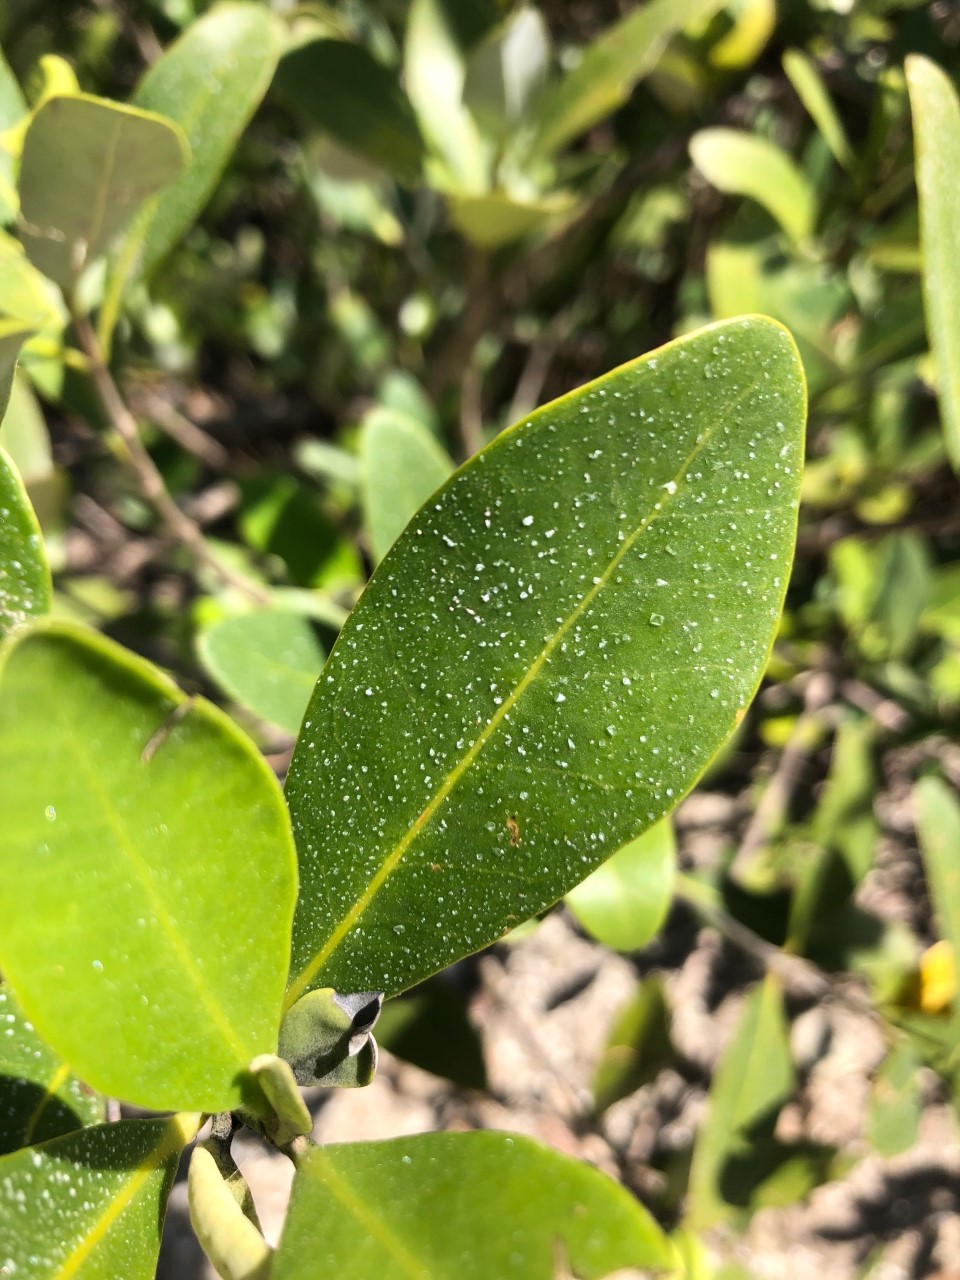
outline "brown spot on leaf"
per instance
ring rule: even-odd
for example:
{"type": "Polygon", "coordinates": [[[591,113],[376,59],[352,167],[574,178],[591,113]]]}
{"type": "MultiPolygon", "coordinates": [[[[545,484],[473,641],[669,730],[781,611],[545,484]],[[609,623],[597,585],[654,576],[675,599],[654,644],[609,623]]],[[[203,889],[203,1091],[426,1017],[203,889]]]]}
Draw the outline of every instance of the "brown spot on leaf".
{"type": "Polygon", "coordinates": [[[511,846],[515,847],[519,845],[520,837],[520,828],[515,816],[511,815],[507,817],[506,825],[510,833],[510,842],[511,846]]]}

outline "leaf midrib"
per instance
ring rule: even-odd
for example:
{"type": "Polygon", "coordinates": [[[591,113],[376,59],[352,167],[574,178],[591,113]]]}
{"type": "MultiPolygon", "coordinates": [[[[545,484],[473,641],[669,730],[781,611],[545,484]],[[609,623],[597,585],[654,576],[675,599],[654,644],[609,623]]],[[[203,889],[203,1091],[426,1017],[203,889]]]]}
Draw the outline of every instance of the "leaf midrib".
{"type": "Polygon", "coordinates": [[[698,438],[674,475],[672,483],[662,490],[663,495],[618,547],[603,573],[584,595],[544,645],[518,682],[497,709],[455,766],[449,771],[431,799],[381,864],[351,908],[346,912],[325,943],[289,984],[284,1007],[289,1008],[309,987],[315,977],[363,915],[419,834],[428,824],[529,686],[533,683],[558,645],[605,587],[640,536],[685,494],[685,486],[681,482],[700,454],[704,452],[717,431],[753,393],[764,377],[761,371],[698,438]]]}

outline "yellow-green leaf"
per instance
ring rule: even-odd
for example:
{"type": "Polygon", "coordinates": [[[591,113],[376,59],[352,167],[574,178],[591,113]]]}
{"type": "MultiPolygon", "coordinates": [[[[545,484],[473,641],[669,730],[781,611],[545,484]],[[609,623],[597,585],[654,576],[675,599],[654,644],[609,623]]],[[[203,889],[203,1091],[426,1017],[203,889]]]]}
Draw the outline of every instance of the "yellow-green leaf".
{"type": "Polygon", "coordinates": [[[403,413],[379,407],[365,419],[361,439],[361,486],[365,523],[373,553],[378,561],[383,557],[420,507],[446,480],[454,468],[453,463],[433,434],[419,421],[403,413]]]}
{"type": "Polygon", "coordinates": [[[694,134],[689,144],[693,161],[711,183],[726,194],[747,197],[761,204],[793,240],[800,241],[812,234],[817,214],[815,194],[808,180],[790,157],[775,144],[759,136],[728,128],[709,128],[694,134]]]}
{"type": "MultiPolygon", "coordinates": [[[[50,574],[36,517],[18,472],[5,452],[0,448],[0,637],[30,617],[41,615],[49,609],[51,590],[50,574]]],[[[0,336],[0,357],[4,347],[0,336]]]]}
{"type": "Polygon", "coordinates": [[[594,937],[608,947],[626,952],[640,949],[654,938],[663,924],[672,901],[676,870],[676,847],[671,823],[666,818],[623,847],[565,896],[567,905],[581,925],[594,937]]]}

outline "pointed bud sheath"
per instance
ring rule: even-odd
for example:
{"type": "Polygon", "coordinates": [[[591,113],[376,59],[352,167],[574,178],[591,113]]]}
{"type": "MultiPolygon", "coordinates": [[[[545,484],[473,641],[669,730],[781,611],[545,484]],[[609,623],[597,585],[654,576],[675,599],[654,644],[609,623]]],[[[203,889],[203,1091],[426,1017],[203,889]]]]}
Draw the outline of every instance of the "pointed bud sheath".
{"type": "Polygon", "coordinates": [[[383,998],[381,993],[339,994],[329,987],[308,992],[290,1008],[282,1024],[279,1039],[279,1054],[289,1063],[298,1084],[331,1087],[354,1087],[368,1084],[375,1074],[377,1059],[376,1044],[371,1033],[381,1010],[383,998]]]}
{"type": "Polygon", "coordinates": [[[249,1192],[238,1171],[225,1178],[221,1168],[224,1156],[222,1146],[211,1140],[197,1145],[192,1153],[188,1178],[188,1192],[191,1223],[204,1252],[219,1275],[225,1280],[268,1280],[274,1253],[242,1208],[242,1201],[249,1199],[249,1192]]]}
{"type": "Polygon", "coordinates": [[[240,1109],[244,1120],[275,1146],[284,1149],[297,1137],[309,1134],[312,1128],[312,1119],[299,1090],[298,1084],[288,1063],[276,1055],[264,1054],[252,1059],[249,1069],[259,1087],[267,1105],[256,1110],[249,1108],[240,1109]]]}

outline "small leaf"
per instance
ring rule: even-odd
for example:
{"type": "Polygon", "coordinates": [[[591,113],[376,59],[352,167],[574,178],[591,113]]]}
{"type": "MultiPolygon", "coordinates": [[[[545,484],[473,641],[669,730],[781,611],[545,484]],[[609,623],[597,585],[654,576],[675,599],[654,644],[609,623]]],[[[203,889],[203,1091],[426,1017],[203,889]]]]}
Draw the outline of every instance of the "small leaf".
{"type": "Polygon", "coordinates": [[[918,1077],[921,1063],[912,1044],[905,1039],[898,1042],[885,1059],[872,1084],[867,1120],[867,1138],[877,1153],[886,1158],[891,1158],[909,1150],[917,1141],[922,1111],[922,1100],[918,1077]]]}
{"type": "Polygon", "coordinates": [[[669,41],[687,26],[710,15],[720,7],[720,0],[649,0],[600,34],[584,52],[581,61],[551,88],[546,91],[535,114],[536,150],[543,153],[556,151],[624,104],[636,84],[654,69],[669,41]]]}
{"type": "Polygon", "coordinates": [[[59,341],[67,320],[67,313],[60,291],[29,260],[21,243],[5,232],[0,231],[0,312],[21,322],[31,331],[35,331],[54,343],[59,341]]]}
{"type": "Polygon", "coordinates": [[[719,1063],[710,1092],[706,1120],[702,1120],[694,1148],[688,1192],[686,1224],[702,1231],[724,1217],[726,1210],[723,1192],[724,1166],[728,1161],[755,1156],[764,1139],[770,1139],[781,1107],[793,1091],[794,1077],[780,990],[776,980],[771,975],[748,996],[739,1023],[719,1063]]]}
{"type": "Polygon", "coordinates": [[[419,179],[424,155],[424,144],[412,106],[403,91],[395,72],[381,64],[361,45],[326,38],[305,44],[288,53],[280,63],[275,86],[277,97],[308,124],[331,135],[341,145],[411,185],[419,179]]]}
{"type": "Polygon", "coordinates": [[[619,1100],[628,1096],[643,1085],[652,1082],[662,1069],[672,1063],[675,1057],[671,1037],[671,1019],[662,983],[657,977],[649,977],[639,983],[635,993],[618,1014],[604,1048],[593,1083],[595,1113],[600,1114],[619,1100]]]}
{"type": "Polygon", "coordinates": [[[955,956],[960,955],[960,803],[951,788],[940,777],[928,776],[920,779],[914,790],[915,817],[925,872],[941,937],[949,943],[955,956]]]}
{"type": "Polygon", "coordinates": [[[44,553],[39,526],[22,482],[12,463],[0,448],[0,637],[32,616],[41,615],[49,609],[51,593],[50,573],[44,553]]]}
{"type": "Polygon", "coordinates": [[[271,609],[224,618],[205,628],[197,638],[198,655],[205,668],[228,694],[259,717],[294,734],[299,730],[303,714],[324,662],[325,655],[309,622],[301,616],[285,610],[271,609]]]}
{"type": "Polygon", "coordinates": [[[626,1190],[591,1166],[561,1155],[526,1138],[491,1132],[425,1134],[391,1141],[332,1145],[311,1150],[299,1164],[289,1212],[274,1264],[273,1280],[312,1280],[316,1276],[335,1275],[341,1280],[369,1280],[371,1276],[458,1277],[462,1280],[554,1280],[559,1250],[580,1280],[598,1280],[620,1267],[670,1269],[677,1263],[674,1249],[648,1212],[626,1190]]]}
{"type": "Polygon", "coordinates": [[[87,1092],[69,1069],[37,1035],[32,1025],[25,1017],[11,992],[0,985],[0,1155],[74,1131],[103,1119],[103,1101],[87,1092]]]}
{"type": "Polygon", "coordinates": [[[245,1100],[250,1059],[275,1048],[297,874],[287,818],[275,778],[251,743],[212,705],[188,698],[150,664],[97,635],[66,624],[49,624],[11,636],[0,676],[0,774],[4,779],[5,838],[0,851],[0,966],[38,1032],[85,1079],[102,1092],[155,1109],[172,1109],[183,1103],[208,1111],[231,1109],[245,1100]]]}
{"type": "Polygon", "coordinates": [[[279,1039],[279,1053],[290,1065],[297,1083],[304,1086],[355,1087],[369,1083],[375,1073],[377,1062],[376,1045],[371,1033],[380,1013],[383,997],[378,993],[339,994],[331,989],[321,988],[310,992],[292,1005],[281,1024],[279,1039]]]}
{"type": "Polygon", "coordinates": [[[161,116],[86,95],[49,98],[34,116],[27,131],[20,170],[21,234],[28,255],[36,267],[70,294],[83,269],[107,251],[117,235],[146,201],[176,180],[187,165],[187,146],[181,130],[161,116]]]}
{"type": "Polygon", "coordinates": [[[836,161],[845,169],[850,170],[854,167],[855,157],[842,123],[816,64],[802,50],[788,49],[783,56],[784,70],[804,106],[819,130],[836,161]]]}
{"type": "Polygon", "coordinates": [[[560,191],[535,199],[519,199],[504,191],[495,190],[483,194],[455,193],[448,194],[451,221],[458,230],[476,245],[485,250],[494,250],[545,229],[561,217],[570,213],[575,205],[572,193],[560,191]]]}
{"type": "Polygon", "coordinates": [[[803,436],[804,388],[793,344],[778,325],[756,318],[721,325],[679,340],[538,411],[473,458],[423,507],[377,570],[336,643],[306,715],[286,783],[302,870],[288,1003],[314,985],[400,991],[538,913],[677,804],[741,718],[764,668],[789,574],[803,436]]]}
{"type": "Polygon", "coordinates": [[[191,1154],[188,1178],[188,1192],[191,1224],[205,1254],[222,1280],[268,1280],[274,1253],[255,1225],[248,1218],[220,1170],[215,1157],[205,1144],[198,1144],[191,1154]]]}
{"type": "Polygon", "coordinates": [[[377,409],[365,419],[361,439],[361,482],[365,524],[374,554],[379,562],[424,502],[446,481],[453,470],[453,463],[429,430],[415,419],[391,410],[377,409]]]}
{"type": "Polygon", "coordinates": [[[0,1255],[8,1275],[42,1278],[75,1276],[87,1280],[153,1280],[165,1207],[182,1149],[199,1128],[200,1115],[177,1115],[167,1120],[125,1120],[114,1124],[100,1125],[0,1158],[0,1255]]]}
{"type": "Polygon", "coordinates": [[[664,923],[672,900],[676,873],[676,849],[672,826],[668,820],[663,820],[619,850],[565,897],[567,905],[581,925],[596,939],[612,949],[627,952],[639,950],[654,938],[664,923]]]}
{"type": "Polygon", "coordinates": [[[131,279],[148,274],[167,255],[200,215],[235,150],[236,144],[271,82],[280,53],[281,31],[279,20],[266,6],[241,0],[230,0],[215,6],[189,26],[151,67],[136,89],[132,102],[141,109],[159,113],[181,127],[190,146],[191,162],[184,175],[136,220],[112,257],[101,327],[108,336],[112,330],[121,300],[131,279]]]}
{"type": "Polygon", "coordinates": [[[906,73],[913,119],[923,267],[923,292],[928,338],[936,360],[938,391],[943,432],[947,453],[955,470],[960,471],[960,312],[955,304],[960,292],[960,192],[956,179],[960,164],[960,101],[948,76],[936,64],[916,54],[906,59],[906,73]]]}
{"type": "Polygon", "coordinates": [[[924,1013],[937,1014],[949,1009],[955,999],[957,991],[957,972],[956,959],[951,944],[945,940],[940,940],[924,950],[919,960],[919,985],[917,1004],[924,1013]]]}
{"type": "Polygon", "coordinates": [[[690,142],[692,160],[711,183],[726,194],[749,197],[762,205],[794,241],[802,241],[813,232],[817,211],[814,191],[806,177],[785,152],[771,142],[759,136],[727,128],[711,128],[695,133],[690,142]]]}

